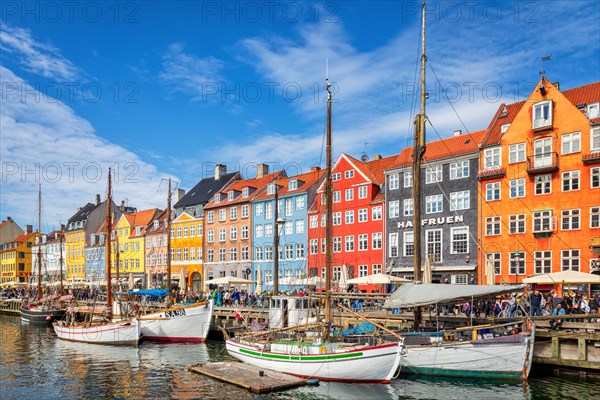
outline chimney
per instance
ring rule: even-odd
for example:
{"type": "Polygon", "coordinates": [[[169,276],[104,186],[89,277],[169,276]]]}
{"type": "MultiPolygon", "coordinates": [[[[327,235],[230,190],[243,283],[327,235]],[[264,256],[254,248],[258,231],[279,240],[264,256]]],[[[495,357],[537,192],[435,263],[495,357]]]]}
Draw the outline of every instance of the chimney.
{"type": "Polygon", "coordinates": [[[185,190],[183,189],[175,189],[175,190],[173,194],[173,204],[176,204],[185,194],[185,190]]]}
{"type": "Polygon", "coordinates": [[[9,222],[13,222],[12,218],[9,216],[8,215],[6,221],[9,222]]]}
{"type": "Polygon", "coordinates": [[[560,90],[559,86],[559,82],[557,81],[558,82],[553,82],[553,84],[556,88],[556,89],[560,90]]]}
{"type": "Polygon", "coordinates": [[[373,160],[381,160],[382,158],[383,157],[379,154],[377,154],[373,156],[373,160]]]}
{"type": "Polygon", "coordinates": [[[65,224],[61,224],[60,226],[60,230],[63,231],[64,231],[65,227],[65,224]]]}
{"type": "Polygon", "coordinates": [[[269,172],[269,168],[267,164],[262,163],[257,165],[257,173],[256,178],[261,178],[268,174],[269,172]]]}
{"type": "Polygon", "coordinates": [[[123,200],[122,199],[121,204],[119,208],[122,214],[123,212],[124,214],[125,208],[125,200],[123,200]]]}
{"type": "Polygon", "coordinates": [[[227,171],[226,165],[222,164],[216,164],[215,167],[214,177],[216,181],[217,180],[219,179],[228,172],[227,171]]]}
{"type": "Polygon", "coordinates": [[[312,167],[311,168],[311,172],[316,172],[321,170],[322,169],[318,166],[314,166],[312,167]]]}
{"type": "Polygon", "coordinates": [[[97,205],[99,205],[101,201],[100,202],[101,198],[100,200],[100,194],[96,194],[95,203],[97,205]]]}
{"type": "Polygon", "coordinates": [[[31,234],[33,231],[33,226],[31,225],[25,225],[25,234],[31,234]]]}
{"type": "Polygon", "coordinates": [[[454,133],[454,137],[456,137],[461,136],[462,132],[462,130],[455,130],[454,133]]]}

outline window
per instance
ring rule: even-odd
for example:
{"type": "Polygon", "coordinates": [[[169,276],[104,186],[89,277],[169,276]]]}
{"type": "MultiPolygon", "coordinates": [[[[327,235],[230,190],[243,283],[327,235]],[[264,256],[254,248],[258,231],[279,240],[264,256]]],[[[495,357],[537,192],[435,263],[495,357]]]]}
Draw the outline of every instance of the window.
{"type": "Polygon", "coordinates": [[[288,182],[288,188],[291,192],[291,190],[296,190],[298,187],[298,180],[296,179],[290,179],[288,182]]]}
{"type": "Polygon", "coordinates": [[[368,189],[367,186],[360,186],[358,189],[358,197],[359,199],[363,199],[367,198],[368,193],[368,189]]]}
{"type": "Polygon", "coordinates": [[[345,211],[345,223],[348,224],[353,224],[354,222],[354,210],[348,210],[350,211],[345,211]]]}
{"type": "Polygon", "coordinates": [[[534,251],[534,262],[535,274],[550,273],[552,272],[552,251],[548,250],[542,251],[534,251]]]}
{"type": "Polygon", "coordinates": [[[248,187],[244,187],[242,190],[242,194],[244,198],[247,198],[249,195],[249,189],[248,187]]]}
{"type": "Polygon", "coordinates": [[[272,237],[273,235],[273,225],[271,224],[265,224],[264,227],[265,237],[272,237]]]}
{"type": "Polygon", "coordinates": [[[484,149],[484,170],[493,170],[497,169],[501,167],[501,150],[499,147],[484,149]]]}
{"type": "Polygon", "coordinates": [[[516,179],[510,180],[510,188],[509,197],[512,198],[518,198],[525,197],[525,178],[519,178],[521,179],[516,179]]]}
{"type": "Polygon", "coordinates": [[[219,251],[219,262],[225,262],[226,260],[226,249],[224,248],[220,248],[219,251]]]}
{"type": "Polygon", "coordinates": [[[591,129],[590,148],[591,152],[596,152],[600,151],[600,127],[595,128],[591,129]]]}
{"type": "Polygon", "coordinates": [[[459,179],[469,177],[469,162],[470,161],[466,160],[450,163],[449,172],[450,170],[450,180],[459,179]]]}
{"type": "Polygon", "coordinates": [[[580,176],[579,171],[569,171],[562,174],[562,188],[563,192],[579,190],[579,178],[580,176]]]}
{"type": "Polygon", "coordinates": [[[398,233],[391,233],[389,234],[388,245],[388,256],[391,257],[397,257],[398,255],[398,233]]]}
{"type": "Polygon", "coordinates": [[[318,226],[318,215],[314,215],[310,216],[310,228],[317,228],[318,226]]]}
{"type": "Polygon", "coordinates": [[[412,171],[408,171],[404,172],[403,180],[405,188],[412,187],[413,178],[413,174],[412,171]]]}
{"type": "Polygon", "coordinates": [[[593,103],[587,105],[587,114],[589,119],[598,118],[600,117],[600,103],[593,103]]]}
{"type": "Polygon", "coordinates": [[[395,190],[399,188],[399,174],[391,174],[389,177],[389,190],[395,190]]]}
{"type": "Polygon", "coordinates": [[[247,246],[243,246],[241,249],[241,259],[244,260],[249,260],[249,247],[247,246]]]}
{"type": "Polygon", "coordinates": [[[509,164],[524,162],[525,162],[526,157],[525,153],[526,149],[526,144],[524,143],[517,143],[519,144],[510,145],[508,149],[509,151],[509,164]]]}
{"type": "Polygon", "coordinates": [[[382,247],[382,233],[380,232],[375,232],[377,233],[372,233],[372,249],[381,249],[382,247]]]}
{"type": "Polygon", "coordinates": [[[219,221],[223,222],[224,221],[226,220],[226,209],[222,209],[220,210],[219,211],[219,221]]]}
{"type": "Polygon", "coordinates": [[[497,253],[486,253],[486,259],[491,260],[493,262],[495,275],[497,276],[501,275],[501,253],[495,252],[497,253]]]}
{"type": "Polygon", "coordinates": [[[220,242],[224,242],[226,239],[226,229],[224,228],[220,228],[219,231],[219,240],[220,242]]]}
{"type": "Polygon", "coordinates": [[[286,221],[285,224],[285,233],[286,235],[290,235],[294,233],[294,225],[293,221],[286,221]]]}
{"type": "Polygon", "coordinates": [[[207,262],[211,262],[210,263],[214,262],[214,250],[212,249],[208,249],[207,252],[207,262]]]}
{"type": "Polygon", "coordinates": [[[180,238],[182,237],[182,226],[181,228],[180,226],[176,228],[177,234],[177,236],[175,237],[180,238]]]}
{"type": "Polygon", "coordinates": [[[533,129],[538,129],[547,127],[552,126],[552,101],[543,101],[533,105],[533,111],[532,115],[533,119],[532,124],[533,129]]]}
{"type": "Polygon", "coordinates": [[[326,242],[326,238],[322,238],[321,241],[321,253],[325,253],[327,249],[326,242]]]}
{"type": "Polygon", "coordinates": [[[374,274],[378,274],[382,273],[382,264],[373,264],[372,267],[372,273],[374,274]]]}
{"type": "Polygon", "coordinates": [[[596,207],[591,207],[590,210],[590,228],[592,229],[596,229],[600,228],[600,206],[596,207]]]}
{"type": "Polygon", "coordinates": [[[291,244],[286,244],[285,247],[285,259],[293,259],[294,257],[294,246],[291,244]]]}
{"type": "Polygon", "coordinates": [[[303,243],[297,243],[295,246],[296,257],[297,259],[301,259],[305,257],[305,248],[303,243]]]}
{"type": "Polygon", "coordinates": [[[241,239],[248,239],[249,237],[249,231],[248,226],[242,226],[241,231],[241,239]]]}
{"type": "Polygon", "coordinates": [[[269,195],[273,195],[275,194],[276,186],[274,183],[270,183],[267,187],[267,194],[269,195]]]}
{"type": "Polygon", "coordinates": [[[318,252],[318,239],[311,239],[310,242],[310,254],[317,254],[318,252]]]}
{"type": "Polygon", "coordinates": [[[360,251],[368,250],[368,234],[360,234],[359,236],[358,234],[359,250],[360,251]]]}
{"type": "Polygon", "coordinates": [[[294,205],[293,198],[286,198],[285,201],[285,215],[287,216],[291,216],[293,213],[294,205]]]}
{"type": "Polygon", "coordinates": [[[433,262],[442,262],[442,229],[436,229],[434,230],[430,230],[426,231],[426,242],[427,256],[433,256],[433,262]]]}
{"type": "MultiPolygon", "coordinates": [[[[333,192],[333,203],[340,203],[341,201],[341,191],[338,190],[333,192]]],[[[322,197],[325,198],[325,196],[322,197]]]]}
{"type": "Polygon", "coordinates": [[[236,220],[237,218],[237,207],[234,207],[230,208],[230,220],[236,220]]]}
{"type": "Polygon", "coordinates": [[[500,235],[501,233],[501,217],[499,216],[495,216],[491,217],[486,217],[486,236],[491,236],[500,235]]]}
{"type": "Polygon", "coordinates": [[[581,132],[576,132],[574,133],[566,134],[562,135],[562,154],[564,155],[568,154],[577,153],[581,151],[581,132]]]}
{"type": "Polygon", "coordinates": [[[265,260],[273,260],[273,247],[271,246],[265,246],[264,251],[265,260]]]}
{"type": "Polygon", "coordinates": [[[469,227],[458,227],[456,228],[451,228],[451,254],[469,254],[469,227]]]}
{"type": "Polygon", "coordinates": [[[552,138],[548,137],[534,141],[534,167],[539,168],[553,165],[552,164],[553,153],[552,146],[552,138]]]}
{"type": "Polygon", "coordinates": [[[340,237],[334,237],[332,242],[333,250],[334,253],[338,253],[342,251],[342,238],[340,237]]]}
{"type": "Polygon", "coordinates": [[[408,216],[412,216],[414,211],[413,205],[413,203],[414,205],[412,197],[411,199],[404,199],[403,202],[403,214],[405,217],[408,216]]]}
{"type": "Polygon", "coordinates": [[[255,214],[258,216],[263,215],[263,203],[260,203],[255,205],[255,214]]]}
{"type": "Polygon", "coordinates": [[[426,167],[426,184],[434,183],[443,181],[442,180],[442,166],[440,165],[430,165],[426,167]]]}
{"type": "Polygon", "coordinates": [[[543,211],[539,211],[533,212],[533,233],[539,233],[548,232],[552,231],[552,210],[545,210],[543,211]]]}
{"type": "Polygon", "coordinates": [[[388,209],[389,218],[395,218],[399,217],[399,200],[389,201],[389,211],[388,209]]]}
{"type": "Polygon", "coordinates": [[[547,174],[548,175],[540,175],[535,177],[535,194],[537,195],[550,194],[551,192],[551,175],[547,174]]]}
{"type": "Polygon", "coordinates": [[[468,283],[468,275],[466,274],[454,274],[456,275],[451,275],[451,284],[460,285],[467,285],[468,283]]]}
{"type": "Polygon", "coordinates": [[[297,210],[301,210],[305,208],[305,198],[302,194],[301,196],[296,197],[296,208],[297,210]]]}
{"type": "Polygon", "coordinates": [[[255,236],[258,238],[263,237],[263,225],[257,225],[255,229],[255,236]]]}
{"type": "Polygon", "coordinates": [[[600,167],[595,167],[597,168],[592,168],[590,171],[590,176],[591,180],[590,184],[590,188],[594,189],[595,188],[600,188],[600,167]]]}
{"type": "Polygon", "coordinates": [[[514,252],[509,252],[509,275],[525,275],[525,253],[518,251],[514,252]]]}
{"type": "Polygon", "coordinates": [[[196,235],[196,225],[191,225],[189,229],[190,229],[190,237],[195,237],[196,235]]]}
{"type": "Polygon", "coordinates": [[[341,173],[339,172],[335,172],[337,173],[332,174],[332,181],[339,181],[341,178],[341,173]]]}
{"type": "Polygon", "coordinates": [[[358,222],[367,222],[368,220],[368,209],[366,208],[362,209],[359,209],[358,212],[358,222]]]}
{"type": "Polygon", "coordinates": [[[235,241],[233,240],[237,240],[237,227],[232,227],[230,230],[230,240],[235,241]]]}
{"type": "Polygon", "coordinates": [[[274,218],[273,217],[273,203],[272,203],[268,202],[270,203],[265,203],[265,218],[268,219],[274,218]]]}
{"type": "Polygon", "coordinates": [[[349,188],[345,190],[345,199],[346,201],[350,201],[354,200],[354,190],[353,188],[349,188]]]}
{"type": "Polygon", "coordinates": [[[467,191],[455,192],[450,193],[450,211],[464,210],[470,208],[470,190],[465,190],[467,191]]]}
{"type": "Polygon", "coordinates": [[[382,208],[381,206],[377,206],[372,208],[372,220],[374,221],[383,219],[382,218],[382,208]]]}
{"type": "Polygon", "coordinates": [[[561,230],[576,230],[580,229],[580,209],[571,209],[569,210],[561,210],[561,230]]]}
{"type": "Polygon", "coordinates": [[[349,179],[354,177],[354,170],[348,170],[344,172],[344,175],[345,179],[349,179]]]}
{"type": "Polygon", "coordinates": [[[509,123],[501,125],[500,133],[505,133],[508,129],[511,124],[509,123]]]}
{"type": "Polygon", "coordinates": [[[522,234],[526,232],[526,218],[525,214],[517,214],[515,215],[510,215],[509,218],[509,229],[511,234],[522,234]]]}
{"type": "Polygon", "coordinates": [[[303,219],[300,219],[295,221],[295,231],[297,234],[302,233],[304,233],[305,229],[305,223],[303,219]]]}
{"type": "Polygon", "coordinates": [[[354,236],[352,235],[344,237],[344,240],[346,244],[346,252],[348,253],[354,251],[354,236]]]}
{"type": "Polygon", "coordinates": [[[492,182],[494,183],[490,183],[486,184],[486,199],[487,201],[491,201],[500,200],[500,182],[492,182]]]}
{"type": "Polygon", "coordinates": [[[333,226],[336,226],[341,225],[341,212],[336,212],[332,214],[332,220],[333,226]]]}
{"type": "Polygon", "coordinates": [[[442,200],[443,196],[440,194],[438,195],[426,196],[426,214],[437,213],[443,212],[443,207],[442,200]]]}
{"type": "Polygon", "coordinates": [[[363,277],[368,275],[368,265],[359,265],[358,268],[358,275],[359,277],[363,277]]]}
{"type": "Polygon", "coordinates": [[[567,250],[561,250],[561,267],[563,271],[568,270],[579,271],[580,259],[580,250],[576,249],[569,249],[567,250]]]}

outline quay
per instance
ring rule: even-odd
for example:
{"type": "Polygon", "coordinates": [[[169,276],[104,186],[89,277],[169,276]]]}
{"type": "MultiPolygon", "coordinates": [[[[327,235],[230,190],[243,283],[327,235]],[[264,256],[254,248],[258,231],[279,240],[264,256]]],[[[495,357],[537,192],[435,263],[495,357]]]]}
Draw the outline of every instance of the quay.
{"type": "Polygon", "coordinates": [[[279,372],[253,366],[239,362],[230,361],[226,362],[215,362],[202,365],[188,365],[188,371],[198,373],[221,381],[239,386],[247,389],[254,394],[262,394],[274,391],[302,386],[306,384],[306,380],[279,372]]]}

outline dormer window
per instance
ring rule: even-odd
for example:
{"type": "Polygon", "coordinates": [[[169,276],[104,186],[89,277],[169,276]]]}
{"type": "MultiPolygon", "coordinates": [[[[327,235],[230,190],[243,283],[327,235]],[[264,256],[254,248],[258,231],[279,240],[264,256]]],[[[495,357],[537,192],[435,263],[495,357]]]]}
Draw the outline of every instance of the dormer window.
{"type": "Polygon", "coordinates": [[[543,101],[533,105],[533,109],[532,118],[533,116],[532,126],[534,130],[539,129],[547,128],[552,126],[552,101],[543,101]]]}
{"type": "Polygon", "coordinates": [[[228,201],[230,201],[234,200],[235,193],[234,191],[230,191],[229,193],[228,191],[228,201]]]}
{"type": "Polygon", "coordinates": [[[268,195],[272,195],[275,194],[275,184],[272,183],[268,185],[267,189],[267,193],[268,195]]]}
{"type": "Polygon", "coordinates": [[[215,203],[220,203],[221,199],[221,195],[220,193],[216,193],[215,196],[215,203]]]}
{"type": "Polygon", "coordinates": [[[153,227],[154,229],[158,229],[160,222],[161,221],[156,220],[155,222],[154,220],[153,227]]]}
{"type": "Polygon", "coordinates": [[[600,118],[600,103],[594,103],[592,104],[588,104],[587,107],[587,114],[589,119],[600,118]]]}
{"type": "Polygon", "coordinates": [[[95,235],[91,235],[90,238],[90,243],[91,245],[95,245],[96,240],[96,236],[95,235]]]}
{"type": "Polygon", "coordinates": [[[136,227],[135,229],[136,235],[140,235],[141,233],[142,227],[136,227]]]}
{"type": "Polygon", "coordinates": [[[501,125],[500,131],[501,133],[505,133],[508,129],[510,125],[510,123],[505,124],[501,125]]]}
{"type": "Polygon", "coordinates": [[[242,190],[242,194],[244,198],[247,198],[249,195],[249,189],[248,187],[244,187],[242,190]]]}
{"type": "Polygon", "coordinates": [[[291,179],[288,183],[288,189],[291,190],[296,190],[298,187],[298,183],[297,179],[291,179]]]}

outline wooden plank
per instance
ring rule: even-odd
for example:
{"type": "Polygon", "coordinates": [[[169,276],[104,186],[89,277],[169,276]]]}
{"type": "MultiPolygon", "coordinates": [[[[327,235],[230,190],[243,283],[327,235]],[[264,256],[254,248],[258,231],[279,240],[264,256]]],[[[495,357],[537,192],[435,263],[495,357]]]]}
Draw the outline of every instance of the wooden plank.
{"type": "Polygon", "coordinates": [[[237,362],[226,361],[228,362],[217,362],[200,365],[188,365],[188,371],[195,372],[219,380],[245,388],[256,394],[260,394],[269,393],[273,391],[301,386],[307,384],[304,379],[288,375],[282,373],[237,362]]]}
{"type": "Polygon", "coordinates": [[[560,367],[582,368],[600,371],[600,363],[596,362],[588,361],[572,360],[558,359],[542,357],[533,357],[533,362],[539,364],[547,364],[560,367]]]}
{"type": "Polygon", "coordinates": [[[552,358],[555,359],[559,359],[560,357],[560,346],[559,337],[555,337],[557,336],[553,337],[552,338],[552,358]]]}
{"type": "Polygon", "coordinates": [[[582,361],[587,361],[587,343],[585,339],[580,338],[579,340],[578,338],[578,359],[582,361]]]}

